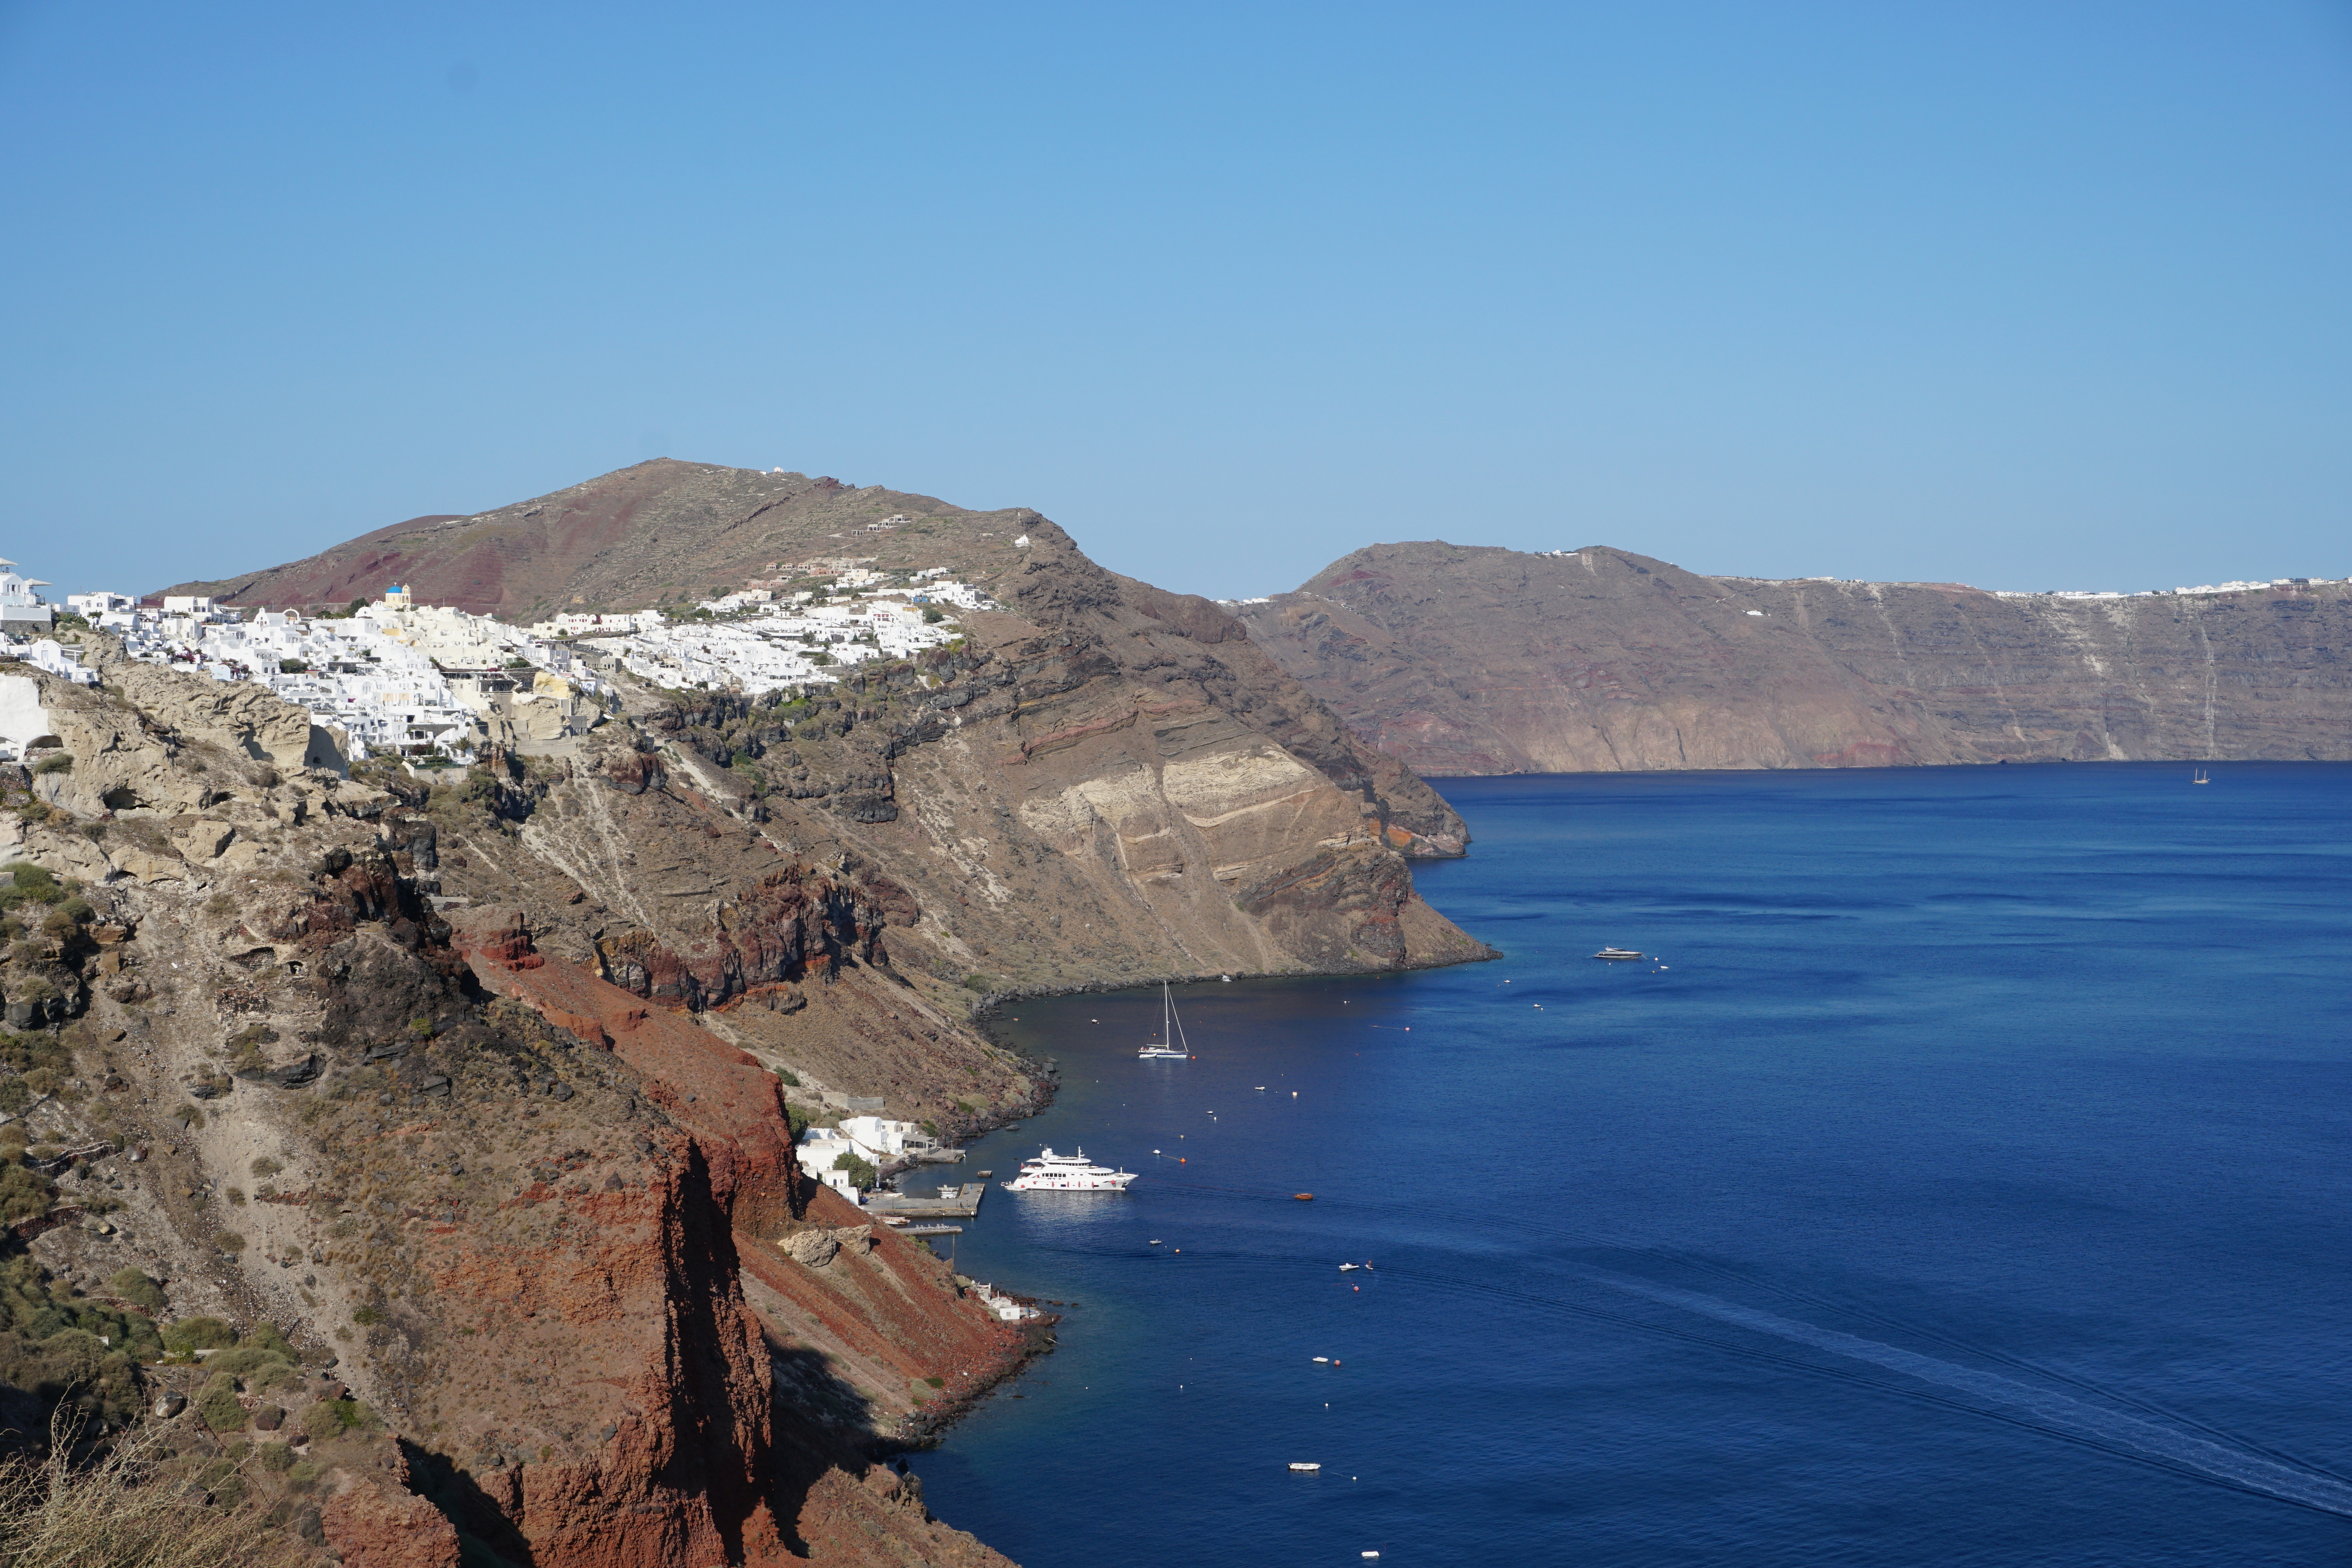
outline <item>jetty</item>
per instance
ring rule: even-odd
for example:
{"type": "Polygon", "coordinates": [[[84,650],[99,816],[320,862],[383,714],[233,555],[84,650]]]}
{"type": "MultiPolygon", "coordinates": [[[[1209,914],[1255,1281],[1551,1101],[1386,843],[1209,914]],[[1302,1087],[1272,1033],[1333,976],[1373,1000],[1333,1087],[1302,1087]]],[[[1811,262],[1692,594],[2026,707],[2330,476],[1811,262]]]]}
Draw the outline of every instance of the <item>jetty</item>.
{"type": "Polygon", "coordinates": [[[899,1216],[941,1219],[975,1218],[986,1190],[986,1183],[977,1182],[942,1186],[935,1197],[920,1197],[878,1189],[866,1196],[864,1206],[869,1212],[880,1216],[899,1216]]]}

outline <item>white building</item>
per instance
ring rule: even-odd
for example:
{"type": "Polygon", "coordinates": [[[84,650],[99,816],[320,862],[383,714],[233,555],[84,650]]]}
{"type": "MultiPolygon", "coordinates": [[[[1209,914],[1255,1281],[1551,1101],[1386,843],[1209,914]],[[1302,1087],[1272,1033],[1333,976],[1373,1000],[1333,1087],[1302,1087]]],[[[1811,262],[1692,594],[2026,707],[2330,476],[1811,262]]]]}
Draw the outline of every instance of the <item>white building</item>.
{"type": "Polygon", "coordinates": [[[54,622],[53,608],[41,601],[35,589],[50,584],[18,575],[13,561],[0,560],[0,630],[18,633],[48,628],[54,622]]]}
{"type": "Polygon", "coordinates": [[[77,654],[50,638],[39,638],[31,643],[21,654],[26,663],[79,685],[95,686],[98,683],[97,673],[83,667],[77,654]]]}

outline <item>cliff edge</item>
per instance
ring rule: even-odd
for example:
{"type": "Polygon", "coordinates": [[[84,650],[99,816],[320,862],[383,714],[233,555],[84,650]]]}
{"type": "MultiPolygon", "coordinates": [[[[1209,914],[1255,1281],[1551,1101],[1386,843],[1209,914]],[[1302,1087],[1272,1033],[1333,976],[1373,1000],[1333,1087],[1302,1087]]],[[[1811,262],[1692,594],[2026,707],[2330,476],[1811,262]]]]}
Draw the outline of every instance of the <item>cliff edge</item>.
{"type": "Polygon", "coordinates": [[[2095,599],[1993,594],[1962,585],[1707,578],[1627,551],[1598,547],[1545,555],[1434,542],[1370,546],[1335,562],[1296,591],[1236,606],[1256,645],[1377,747],[1423,774],[2157,759],[2339,759],[2352,756],[2352,589],[2339,583],[2280,585],[2247,592],[2095,599]]]}

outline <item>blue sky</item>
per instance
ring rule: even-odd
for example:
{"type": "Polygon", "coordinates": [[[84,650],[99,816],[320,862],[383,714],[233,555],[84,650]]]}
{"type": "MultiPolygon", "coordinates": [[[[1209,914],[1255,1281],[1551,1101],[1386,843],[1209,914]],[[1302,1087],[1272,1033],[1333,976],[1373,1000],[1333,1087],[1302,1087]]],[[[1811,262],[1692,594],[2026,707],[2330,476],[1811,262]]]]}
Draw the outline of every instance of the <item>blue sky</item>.
{"type": "Polygon", "coordinates": [[[2352,570],[2352,8],[2313,3],[1235,5],[70,5],[0,0],[0,455],[9,477],[1,551],[60,586],[140,589],[273,563],[413,514],[484,509],[655,455],[809,472],[1048,513],[1107,564],[1172,588],[1229,596],[1281,590],[1364,542],[1429,538],[1537,549],[1613,543],[1705,571],[1966,580],[1997,588],[2128,588],[2352,570]]]}

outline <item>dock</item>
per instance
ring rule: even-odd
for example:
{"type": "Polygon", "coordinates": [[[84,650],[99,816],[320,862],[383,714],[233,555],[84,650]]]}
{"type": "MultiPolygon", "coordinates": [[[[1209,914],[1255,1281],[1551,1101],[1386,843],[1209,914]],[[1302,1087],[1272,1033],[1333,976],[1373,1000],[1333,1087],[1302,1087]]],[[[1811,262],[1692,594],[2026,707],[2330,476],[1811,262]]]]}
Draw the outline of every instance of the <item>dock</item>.
{"type": "Polygon", "coordinates": [[[976,1182],[942,1186],[935,1197],[917,1197],[891,1192],[877,1191],[867,1196],[865,1206],[874,1215],[936,1218],[975,1218],[986,1188],[986,1183],[976,1182]]]}

